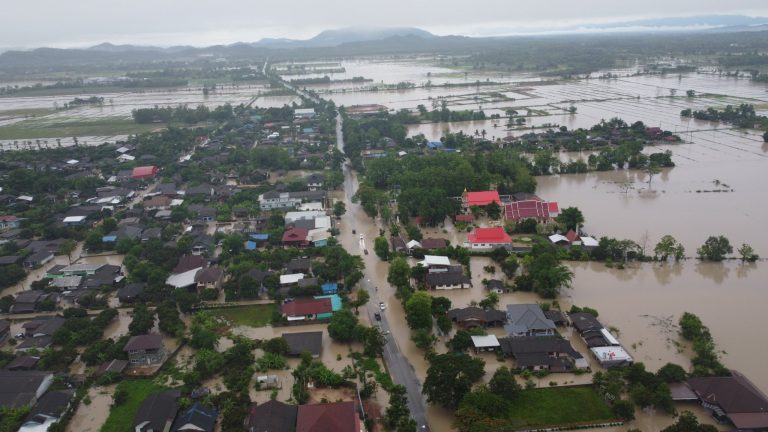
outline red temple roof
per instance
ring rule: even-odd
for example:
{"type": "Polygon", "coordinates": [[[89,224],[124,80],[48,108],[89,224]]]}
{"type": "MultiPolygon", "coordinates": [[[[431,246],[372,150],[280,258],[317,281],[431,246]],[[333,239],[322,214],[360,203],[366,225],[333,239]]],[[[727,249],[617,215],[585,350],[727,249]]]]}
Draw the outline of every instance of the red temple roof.
{"type": "Polygon", "coordinates": [[[467,206],[486,206],[493,202],[495,202],[501,206],[501,202],[499,194],[497,191],[481,191],[477,192],[467,192],[467,206]]]}
{"type": "Polygon", "coordinates": [[[478,228],[473,232],[469,234],[468,239],[469,243],[511,243],[512,241],[511,237],[500,227],[493,228],[478,228]]]}

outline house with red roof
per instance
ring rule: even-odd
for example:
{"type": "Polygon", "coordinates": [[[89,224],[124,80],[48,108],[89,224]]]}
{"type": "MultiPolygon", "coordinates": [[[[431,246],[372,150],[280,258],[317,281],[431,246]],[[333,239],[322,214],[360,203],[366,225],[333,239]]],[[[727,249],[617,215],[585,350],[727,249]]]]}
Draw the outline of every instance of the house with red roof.
{"type": "Polygon", "coordinates": [[[17,216],[11,215],[0,215],[0,231],[5,231],[13,229],[16,229],[20,227],[21,220],[16,217],[17,216]]]}
{"type": "Polygon", "coordinates": [[[494,227],[492,228],[477,228],[469,234],[467,241],[465,242],[465,246],[473,250],[490,250],[505,247],[512,247],[512,238],[506,233],[502,227],[494,227]]]}
{"type": "Polygon", "coordinates": [[[475,218],[472,214],[459,214],[455,216],[455,221],[458,222],[470,223],[474,222],[475,218]]]}
{"type": "Polygon", "coordinates": [[[494,202],[501,206],[502,203],[498,191],[487,191],[467,192],[466,189],[462,196],[462,204],[465,209],[475,206],[484,207],[494,202]]]}
{"type": "Polygon", "coordinates": [[[296,432],[360,432],[365,430],[362,426],[359,416],[356,411],[354,401],[302,405],[298,407],[296,428],[296,432]]]}
{"type": "Polygon", "coordinates": [[[309,230],[304,228],[292,228],[285,231],[282,238],[282,242],[284,246],[288,246],[305,247],[309,245],[308,237],[309,235],[309,230]]]}
{"type": "Polygon", "coordinates": [[[136,167],[132,170],[131,178],[140,180],[152,178],[156,176],[159,172],[159,168],[155,166],[142,166],[136,167]]]}
{"type": "Polygon", "coordinates": [[[330,298],[314,298],[310,299],[299,299],[284,303],[281,307],[281,315],[290,322],[297,321],[313,321],[319,319],[325,319],[330,318],[333,312],[332,301],[330,298]]]}
{"type": "Polygon", "coordinates": [[[507,220],[518,222],[529,219],[534,219],[540,222],[548,222],[559,214],[559,206],[557,202],[549,202],[541,200],[529,199],[531,200],[515,201],[507,204],[504,209],[504,213],[507,220]]]}

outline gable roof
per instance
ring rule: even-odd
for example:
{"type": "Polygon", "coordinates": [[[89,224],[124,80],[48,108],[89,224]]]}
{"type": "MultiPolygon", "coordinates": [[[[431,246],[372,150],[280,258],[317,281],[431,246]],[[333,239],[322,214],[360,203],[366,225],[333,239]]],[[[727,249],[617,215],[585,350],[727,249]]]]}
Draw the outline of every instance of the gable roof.
{"type": "Polygon", "coordinates": [[[495,227],[491,228],[476,228],[473,232],[469,234],[468,239],[469,243],[490,243],[507,244],[512,242],[511,237],[506,233],[502,227],[495,227]]]}
{"type": "Polygon", "coordinates": [[[150,334],[133,336],[126,344],[123,349],[123,351],[139,351],[155,349],[159,349],[163,347],[162,339],[160,335],[153,333],[150,334]]]}
{"type": "Polygon", "coordinates": [[[250,409],[246,424],[249,432],[292,432],[295,430],[298,408],[296,405],[289,405],[279,401],[271,400],[259,405],[253,404],[250,409]]]}
{"type": "Polygon", "coordinates": [[[425,282],[427,286],[432,286],[436,287],[440,286],[457,285],[465,285],[472,286],[471,278],[460,272],[441,272],[439,273],[428,273],[425,278],[425,282]]]}
{"type": "Polygon", "coordinates": [[[447,312],[447,316],[452,320],[459,322],[470,321],[475,321],[492,322],[497,321],[502,322],[506,321],[507,317],[505,312],[496,310],[487,310],[477,307],[469,306],[471,307],[453,309],[447,312]]]}
{"type": "Polygon", "coordinates": [[[186,410],[180,413],[174,422],[171,431],[176,432],[196,431],[205,432],[213,432],[218,414],[215,408],[206,408],[196,402],[186,410]]]}
{"type": "Polygon", "coordinates": [[[62,414],[69,404],[74,394],[74,390],[59,390],[45,393],[37,402],[26,419],[28,421],[39,415],[58,418],[62,414]]]}
{"type": "Polygon", "coordinates": [[[320,299],[299,299],[283,304],[281,308],[283,314],[290,316],[297,316],[314,315],[332,312],[332,306],[331,299],[327,298],[320,299]]]}
{"type": "Polygon", "coordinates": [[[306,241],[309,231],[303,228],[293,228],[285,231],[282,237],[282,242],[289,242],[306,241]]]}
{"type": "Polygon", "coordinates": [[[467,192],[467,205],[471,207],[472,206],[486,206],[493,202],[501,205],[501,200],[498,191],[480,191],[476,192],[467,192]]]}
{"type": "Polygon", "coordinates": [[[357,427],[359,420],[355,408],[355,403],[350,401],[324,404],[315,404],[299,406],[298,411],[296,428],[296,432],[358,432],[357,427]]]}
{"type": "Polygon", "coordinates": [[[199,271],[195,276],[194,281],[200,283],[215,283],[219,281],[222,277],[224,272],[220,267],[210,267],[199,271]]]}
{"type": "Polygon", "coordinates": [[[163,431],[170,427],[177,413],[178,409],[177,399],[180,395],[179,390],[167,390],[162,392],[149,395],[142,403],[134,419],[133,423],[135,431],[163,431]]]}
{"type": "Polygon", "coordinates": [[[36,371],[14,371],[0,370],[0,406],[7,407],[20,407],[24,405],[31,405],[34,400],[39,389],[44,385],[45,381],[52,378],[52,372],[36,371]]]}
{"type": "Polygon", "coordinates": [[[307,351],[315,357],[320,356],[322,349],[322,334],[321,330],[316,332],[284,333],[282,334],[282,338],[288,343],[288,355],[298,356],[307,351]]]}
{"type": "Polygon", "coordinates": [[[515,201],[505,206],[505,218],[517,221],[531,218],[538,219],[547,219],[551,217],[550,207],[549,203],[538,200],[525,200],[521,201],[515,201]]]}
{"type": "Polygon", "coordinates": [[[171,273],[174,274],[178,274],[186,272],[194,269],[206,267],[206,261],[204,257],[196,255],[183,255],[178,261],[171,273]]]}
{"type": "Polygon", "coordinates": [[[553,321],[546,317],[538,304],[512,304],[507,306],[507,316],[510,322],[510,324],[504,328],[510,333],[524,333],[533,330],[554,330],[556,327],[553,321]]]}
{"type": "Polygon", "coordinates": [[[579,313],[572,313],[568,314],[573,326],[581,333],[592,330],[599,330],[603,328],[603,326],[593,315],[586,313],[581,312],[579,313]]]}
{"type": "Polygon", "coordinates": [[[688,384],[695,393],[704,401],[721,407],[738,428],[753,428],[760,429],[768,427],[768,398],[743,375],[735,371],[731,371],[733,375],[726,377],[709,377],[689,378],[688,384]]]}

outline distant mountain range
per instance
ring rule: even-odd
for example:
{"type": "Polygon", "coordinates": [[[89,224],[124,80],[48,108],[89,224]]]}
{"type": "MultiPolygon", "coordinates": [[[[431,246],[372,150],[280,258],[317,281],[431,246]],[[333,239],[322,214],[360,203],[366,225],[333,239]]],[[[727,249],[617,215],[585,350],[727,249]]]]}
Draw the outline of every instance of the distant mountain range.
{"type": "Polygon", "coordinates": [[[365,28],[355,27],[324,31],[307,40],[265,38],[256,42],[243,42],[205,47],[180,46],[166,47],[127,45],[104,43],[87,48],[67,49],[41,48],[30,50],[0,50],[0,68],[21,71],[34,69],[47,70],[60,66],[84,66],[106,64],[153,63],[180,61],[192,61],[203,58],[250,59],[254,61],[268,57],[274,60],[297,58],[313,58],[325,56],[422,52],[471,53],[491,47],[498,48],[509,44],[511,38],[528,37],[541,37],[546,35],[619,33],[632,34],[656,34],[668,32],[695,34],[754,32],[768,30],[768,18],[731,15],[661,18],[537,30],[530,29],[523,33],[497,27],[489,30],[490,35],[483,37],[453,36],[438,36],[422,29],[409,27],[381,28],[365,28]]]}

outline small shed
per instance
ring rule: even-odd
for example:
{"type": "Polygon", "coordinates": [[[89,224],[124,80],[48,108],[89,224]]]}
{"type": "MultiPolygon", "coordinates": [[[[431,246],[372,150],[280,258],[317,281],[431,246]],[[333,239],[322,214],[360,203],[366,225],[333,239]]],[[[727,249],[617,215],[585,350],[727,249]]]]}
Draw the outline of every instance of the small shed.
{"type": "Polygon", "coordinates": [[[471,336],[472,341],[474,348],[476,352],[495,351],[500,348],[500,343],[495,335],[487,335],[485,336],[471,336]]]}

